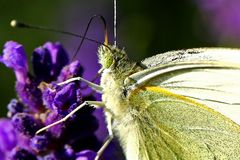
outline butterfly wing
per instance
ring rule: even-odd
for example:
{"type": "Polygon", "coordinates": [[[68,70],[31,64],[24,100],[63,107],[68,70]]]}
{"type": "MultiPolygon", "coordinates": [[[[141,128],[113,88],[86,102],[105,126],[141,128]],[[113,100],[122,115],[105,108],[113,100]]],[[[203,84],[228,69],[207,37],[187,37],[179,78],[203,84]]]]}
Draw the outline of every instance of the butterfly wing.
{"type": "Polygon", "coordinates": [[[166,89],[170,92],[190,98],[213,109],[230,118],[237,123],[240,124],[240,57],[240,50],[226,49],[208,49],[195,49],[183,51],[167,52],[167,53],[148,58],[142,63],[149,68],[134,74],[129,77],[135,81],[135,82],[132,88],[149,85],[152,86],[159,86],[166,89]],[[157,63],[155,59],[162,60],[162,63],[157,63]]]}
{"type": "Polygon", "coordinates": [[[192,48],[194,49],[179,50],[166,52],[161,54],[158,54],[154,56],[147,58],[141,62],[144,65],[148,68],[156,67],[156,66],[164,64],[168,64],[172,63],[181,62],[201,61],[221,61],[233,63],[239,63],[240,57],[240,50],[238,49],[224,48],[192,48]]]}
{"type": "MultiPolygon", "coordinates": [[[[194,101],[189,98],[167,91],[169,90],[154,86],[144,86],[133,91],[130,96],[130,100],[133,104],[144,104],[145,107],[140,109],[135,119],[135,123],[138,127],[136,134],[139,140],[139,159],[143,160],[160,159],[183,159],[187,160],[198,159],[210,160],[217,159],[240,159],[240,127],[235,123],[226,117],[211,109],[206,106],[194,101]]],[[[127,156],[131,157],[132,152],[127,152],[127,156]]]]}

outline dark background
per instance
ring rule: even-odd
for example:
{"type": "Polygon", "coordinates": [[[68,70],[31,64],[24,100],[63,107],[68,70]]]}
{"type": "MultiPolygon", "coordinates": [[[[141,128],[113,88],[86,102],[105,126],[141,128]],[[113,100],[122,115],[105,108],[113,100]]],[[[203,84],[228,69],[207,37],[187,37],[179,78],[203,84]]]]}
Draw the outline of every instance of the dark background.
{"type": "MultiPolygon", "coordinates": [[[[236,47],[240,46],[240,11],[238,11],[240,7],[240,2],[232,0],[222,0],[221,2],[217,0],[184,0],[178,1],[150,0],[118,0],[118,21],[118,34],[117,43],[120,48],[124,48],[132,59],[139,61],[144,58],[152,55],[167,51],[185,48],[202,47],[217,47],[221,46],[228,47],[236,47]]],[[[21,29],[14,29],[9,26],[9,22],[13,19],[17,19],[24,22],[69,31],[76,33],[82,34],[90,17],[95,14],[100,14],[104,16],[108,24],[110,42],[113,43],[113,38],[112,34],[113,26],[113,0],[37,0],[33,1],[25,0],[0,0],[0,45],[2,50],[4,43],[9,40],[14,40],[24,45],[30,64],[30,57],[33,49],[41,45],[47,41],[59,41],[63,44],[71,56],[74,52],[81,40],[70,36],[41,31],[21,29]]],[[[11,98],[15,97],[14,83],[15,79],[14,73],[1,64],[0,69],[0,115],[5,117],[6,111],[6,106],[11,98]]],[[[99,67],[97,63],[97,45],[91,42],[85,41],[83,47],[78,54],[77,58],[82,61],[85,69],[85,77],[88,79],[94,76],[99,67]]],[[[88,33],[88,37],[103,42],[103,26],[97,19],[91,26],[88,33]]]]}

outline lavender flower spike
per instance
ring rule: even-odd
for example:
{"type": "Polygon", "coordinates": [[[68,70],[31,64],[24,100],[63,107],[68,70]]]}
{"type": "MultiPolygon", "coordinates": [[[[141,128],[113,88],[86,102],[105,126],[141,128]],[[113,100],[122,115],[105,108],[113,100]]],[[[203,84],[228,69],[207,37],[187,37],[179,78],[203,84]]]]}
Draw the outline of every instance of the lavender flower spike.
{"type": "Polygon", "coordinates": [[[94,109],[90,107],[85,106],[67,121],[51,128],[47,131],[40,134],[35,134],[37,130],[45,126],[53,123],[61,119],[79,105],[85,100],[95,100],[95,97],[82,94],[83,90],[79,81],[70,83],[63,85],[55,85],[72,77],[81,76],[84,71],[79,61],[69,63],[67,54],[63,48],[59,43],[48,42],[34,50],[32,60],[34,75],[29,72],[26,56],[23,47],[16,42],[9,41],[5,44],[3,54],[0,58],[1,62],[14,71],[17,77],[16,85],[17,97],[11,100],[8,106],[8,115],[9,119],[0,119],[0,160],[76,160],[92,160],[96,157],[96,152],[102,145],[94,133],[98,128],[98,120],[93,114],[94,109]]]}

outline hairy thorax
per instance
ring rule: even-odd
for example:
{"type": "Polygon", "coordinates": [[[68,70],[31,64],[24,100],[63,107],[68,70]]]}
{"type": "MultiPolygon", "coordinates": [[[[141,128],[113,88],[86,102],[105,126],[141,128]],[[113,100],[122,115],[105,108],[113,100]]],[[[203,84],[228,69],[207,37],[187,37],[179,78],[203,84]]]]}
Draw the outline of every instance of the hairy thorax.
{"type": "Polygon", "coordinates": [[[125,113],[128,105],[128,101],[124,95],[123,93],[124,93],[123,81],[121,80],[117,80],[112,76],[110,71],[107,70],[106,69],[102,75],[101,81],[101,85],[103,88],[102,100],[105,104],[107,109],[109,109],[114,115],[114,116],[118,117],[125,113]]]}
{"type": "Polygon", "coordinates": [[[102,75],[101,82],[101,86],[104,88],[102,96],[102,100],[105,104],[107,109],[108,109],[112,112],[114,117],[113,120],[113,130],[115,135],[118,136],[122,146],[125,152],[128,159],[137,160],[139,142],[138,141],[138,134],[136,134],[137,128],[137,124],[136,126],[133,114],[134,115],[134,108],[133,104],[129,102],[128,98],[124,93],[123,81],[118,80],[114,79],[114,75],[113,77],[110,72],[106,70],[102,75]],[[131,152],[131,155],[127,154],[131,152]]]}

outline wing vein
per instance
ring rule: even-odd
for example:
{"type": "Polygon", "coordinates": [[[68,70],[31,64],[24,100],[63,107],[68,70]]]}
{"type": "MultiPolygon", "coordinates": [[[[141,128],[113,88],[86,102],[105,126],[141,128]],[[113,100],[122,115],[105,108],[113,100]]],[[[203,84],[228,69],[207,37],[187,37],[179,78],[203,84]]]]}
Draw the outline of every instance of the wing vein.
{"type": "Polygon", "coordinates": [[[223,101],[222,101],[211,99],[199,98],[191,96],[181,94],[183,95],[181,96],[184,96],[190,98],[199,100],[203,101],[207,101],[219,103],[223,104],[232,105],[240,105],[240,103],[231,103],[223,101]]]}

